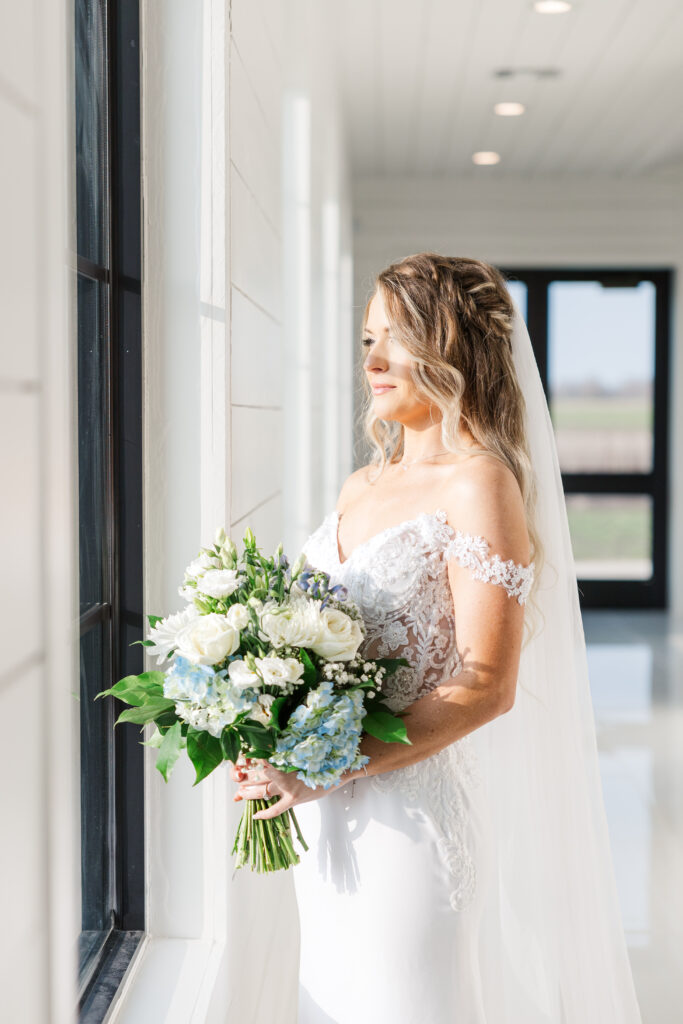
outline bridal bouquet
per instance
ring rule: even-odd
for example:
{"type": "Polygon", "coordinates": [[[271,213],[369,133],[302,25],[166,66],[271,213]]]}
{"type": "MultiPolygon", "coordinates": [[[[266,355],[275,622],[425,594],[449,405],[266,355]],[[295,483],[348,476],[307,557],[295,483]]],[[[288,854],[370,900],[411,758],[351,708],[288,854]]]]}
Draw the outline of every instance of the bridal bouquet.
{"type": "MultiPolygon", "coordinates": [[[[367,633],[359,609],[341,585],[330,586],[330,575],[309,565],[303,553],[291,567],[280,543],[272,558],[262,554],[250,529],[245,532],[243,555],[220,527],[213,548],[203,548],[186,570],[179,594],[189,602],[183,611],[164,617],[148,615],[151,630],[142,644],[153,647],[163,671],[148,671],[122,679],[96,696],[113,695],[129,705],[115,722],[155,723],[155,734],[144,745],[158,747],[156,766],[166,782],[183,749],[195,767],[195,786],[225,760],[236,763],[240,757],[263,759],[284,772],[294,772],[307,786],[329,788],[347,771],[362,767],[369,759],[358,751],[363,730],[385,742],[409,743],[404,722],[385,705],[381,696],[384,679],[407,661],[403,658],[366,660],[357,653],[367,633]]],[[[272,799],[247,799],[235,838],[236,868],[249,863],[252,870],[267,871],[287,868],[300,861],[293,844],[291,823],[304,850],[308,850],[293,809],[269,819],[254,819],[253,813],[274,803],[272,799]]]]}

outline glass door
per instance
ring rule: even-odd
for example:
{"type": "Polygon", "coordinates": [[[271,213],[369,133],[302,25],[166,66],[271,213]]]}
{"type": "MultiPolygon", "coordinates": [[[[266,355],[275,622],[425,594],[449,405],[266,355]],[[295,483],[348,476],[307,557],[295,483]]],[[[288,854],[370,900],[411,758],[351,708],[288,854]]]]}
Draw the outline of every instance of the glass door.
{"type": "Polygon", "coordinates": [[[668,323],[670,271],[505,269],[511,293],[526,320],[533,341],[555,431],[581,599],[583,607],[666,607],[667,408],[668,323]]]}

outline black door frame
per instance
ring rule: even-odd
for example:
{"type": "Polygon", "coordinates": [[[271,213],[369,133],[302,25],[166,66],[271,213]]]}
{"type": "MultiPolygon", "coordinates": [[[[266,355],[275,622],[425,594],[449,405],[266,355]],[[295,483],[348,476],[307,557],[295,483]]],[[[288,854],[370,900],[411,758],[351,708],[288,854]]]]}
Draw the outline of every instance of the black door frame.
{"type": "Polygon", "coordinates": [[[667,562],[669,528],[668,519],[669,395],[668,385],[670,340],[673,336],[671,299],[674,273],[670,268],[606,267],[565,268],[557,266],[542,268],[510,265],[498,267],[508,280],[521,282],[527,286],[527,323],[545,393],[548,400],[548,286],[555,281],[603,281],[612,286],[635,286],[642,281],[651,281],[656,289],[655,312],[655,354],[653,408],[653,466],[649,473],[600,472],[596,473],[561,473],[565,494],[579,493],[598,494],[644,494],[652,497],[652,553],[653,575],[650,580],[606,579],[578,579],[581,608],[667,608],[669,604],[667,562]]]}

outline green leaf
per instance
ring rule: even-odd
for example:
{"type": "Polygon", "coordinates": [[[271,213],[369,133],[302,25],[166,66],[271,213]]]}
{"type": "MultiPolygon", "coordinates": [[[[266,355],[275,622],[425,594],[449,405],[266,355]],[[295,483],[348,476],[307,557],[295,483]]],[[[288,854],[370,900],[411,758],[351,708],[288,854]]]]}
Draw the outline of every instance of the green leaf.
{"type": "Polygon", "coordinates": [[[366,732],[384,742],[401,742],[412,745],[412,741],[408,739],[405,723],[390,711],[381,707],[373,707],[365,716],[362,722],[362,727],[366,732]]]}
{"type": "Polygon", "coordinates": [[[156,767],[167,782],[172,769],[180,754],[182,744],[181,721],[176,721],[174,725],[168,729],[164,736],[161,744],[156,762],[156,767]]]}
{"type": "Polygon", "coordinates": [[[273,732],[261,723],[254,721],[244,721],[239,723],[238,729],[240,734],[245,738],[250,747],[256,747],[272,752],[275,748],[275,740],[273,732]]]}
{"type": "Polygon", "coordinates": [[[272,727],[280,730],[284,728],[284,725],[289,716],[289,712],[281,717],[282,710],[286,705],[291,704],[291,695],[283,695],[275,699],[271,704],[270,708],[272,720],[274,724],[272,727]]]}
{"type": "Polygon", "coordinates": [[[305,684],[309,686],[314,686],[317,681],[317,672],[313,663],[305,648],[300,648],[301,658],[304,668],[303,679],[305,684]]]}
{"type": "Polygon", "coordinates": [[[151,640],[137,640],[130,643],[129,646],[139,645],[146,646],[158,646],[151,640]]]}
{"type": "Polygon", "coordinates": [[[187,752],[196,770],[196,777],[193,786],[197,784],[210,774],[224,759],[220,740],[205,731],[196,730],[190,727],[187,736],[187,752]]]}
{"type": "Polygon", "coordinates": [[[140,741],[140,745],[148,746],[149,747],[158,749],[160,747],[164,737],[164,734],[157,728],[148,741],[140,741]]]}
{"type": "Polygon", "coordinates": [[[116,683],[112,687],[97,694],[94,699],[107,695],[112,695],[130,704],[138,706],[144,703],[151,698],[156,698],[163,695],[163,684],[165,677],[164,673],[157,671],[148,671],[137,675],[131,675],[123,678],[116,683]]]}
{"type": "Polygon", "coordinates": [[[160,717],[175,706],[174,701],[163,699],[154,699],[138,707],[131,707],[123,711],[118,717],[115,724],[123,722],[132,722],[138,724],[146,724],[160,717]]]}
{"type": "Polygon", "coordinates": [[[223,731],[220,738],[224,759],[231,761],[233,764],[237,761],[241,748],[240,736],[234,728],[226,726],[223,731]]]}
{"type": "Polygon", "coordinates": [[[163,617],[149,614],[147,616],[150,627],[153,629],[157,622],[162,621],[163,617]]]}

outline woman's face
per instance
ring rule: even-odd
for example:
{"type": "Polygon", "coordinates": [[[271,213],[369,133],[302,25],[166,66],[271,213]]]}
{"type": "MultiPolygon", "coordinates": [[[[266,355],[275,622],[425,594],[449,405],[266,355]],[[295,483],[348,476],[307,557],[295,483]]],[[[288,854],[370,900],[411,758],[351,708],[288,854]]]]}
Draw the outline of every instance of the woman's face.
{"type": "Polygon", "coordinates": [[[413,357],[399,342],[391,337],[381,292],[377,290],[370,304],[366,324],[362,336],[362,343],[365,354],[363,368],[372,387],[375,415],[387,421],[397,421],[409,426],[416,426],[425,422],[437,422],[440,417],[437,409],[419,400],[410,375],[410,367],[414,362],[413,357]]]}

